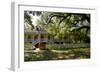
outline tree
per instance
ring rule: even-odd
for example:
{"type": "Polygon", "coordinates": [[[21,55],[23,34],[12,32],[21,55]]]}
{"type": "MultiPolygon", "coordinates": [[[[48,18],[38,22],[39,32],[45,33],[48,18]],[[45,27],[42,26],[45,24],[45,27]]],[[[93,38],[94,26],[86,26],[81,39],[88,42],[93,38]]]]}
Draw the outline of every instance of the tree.
{"type": "Polygon", "coordinates": [[[70,42],[72,40],[77,43],[78,41],[82,42],[80,41],[85,42],[90,42],[90,14],[73,13],[69,13],[55,12],[48,12],[32,11],[25,11],[24,14],[24,22],[27,22],[30,26],[31,24],[32,30],[34,29],[34,25],[32,24],[32,20],[30,14],[33,16],[35,16],[35,15],[40,17],[41,18],[37,19],[37,27],[38,25],[41,29],[42,28],[48,32],[48,36],[49,34],[51,38],[56,39],[61,39],[59,40],[63,39],[68,40],[69,38],[70,42]]]}
{"type": "Polygon", "coordinates": [[[37,15],[38,16],[42,13],[38,11],[24,11],[24,23],[28,23],[32,28],[30,29],[33,30],[34,29],[34,25],[32,23],[32,19],[31,14],[33,16],[37,15]]]}
{"type": "Polygon", "coordinates": [[[65,36],[65,38],[69,36],[73,36],[75,38],[73,39],[74,41],[76,37],[77,37],[76,41],[76,42],[80,40],[80,41],[84,40],[83,41],[85,40],[83,39],[90,38],[89,33],[90,35],[89,31],[90,33],[90,14],[82,14],[76,13],[78,14],[74,13],[68,13],[54,12],[42,12],[40,20],[39,19],[37,24],[42,27],[46,30],[55,38],[60,38],[58,39],[63,38],[63,40],[65,36]],[[82,35],[85,37],[80,36],[82,35]],[[76,35],[74,34],[77,34],[77,36],[76,35]]]}

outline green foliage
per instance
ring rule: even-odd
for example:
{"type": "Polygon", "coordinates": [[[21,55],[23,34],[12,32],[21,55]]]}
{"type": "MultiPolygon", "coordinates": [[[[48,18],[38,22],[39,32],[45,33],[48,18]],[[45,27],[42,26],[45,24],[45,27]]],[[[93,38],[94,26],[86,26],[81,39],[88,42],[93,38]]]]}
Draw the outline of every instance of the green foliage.
{"type": "Polygon", "coordinates": [[[34,27],[33,23],[32,25],[32,19],[31,21],[32,17],[31,18],[30,14],[34,15],[32,16],[36,15],[40,17],[36,22],[38,24],[36,25],[47,31],[50,36],[51,34],[51,38],[54,39],[65,39],[66,36],[66,39],[70,39],[74,40],[70,42],[74,43],[72,42],[76,43],[80,41],[81,42],[86,42],[90,43],[90,38],[89,40],[90,36],[90,14],[71,13],[55,12],[48,12],[32,11],[25,11],[24,14],[24,22],[25,22],[32,26],[32,30],[34,27]],[[69,37],[71,38],[68,38],[69,37]]]}
{"type": "Polygon", "coordinates": [[[52,58],[54,53],[49,50],[44,50],[40,53],[35,53],[33,54],[29,57],[25,57],[25,61],[37,61],[48,60],[52,60],[52,58]]]}
{"type": "Polygon", "coordinates": [[[27,22],[28,24],[32,24],[31,17],[28,12],[29,11],[25,11],[24,14],[24,22],[27,22]]]}
{"type": "Polygon", "coordinates": [[[52,37],[52,38],[57,39],[65,39],[65,37],[71,37],[67,39],[71,39],[74,41],[72,42],[76,42],[77,43],[78,41],[83,42],[88,42],[89,44],[90,36],[87,35],[91,34],[87,32],[90,32],[90,22],[89,18],[90,20],[90,15],[88,14],[82,14],[68,13],[51,12],[43,12],[41,15],[40,19],[38,20],[37,21],[38,26],[40,26],[46,30],[52,37]]]}

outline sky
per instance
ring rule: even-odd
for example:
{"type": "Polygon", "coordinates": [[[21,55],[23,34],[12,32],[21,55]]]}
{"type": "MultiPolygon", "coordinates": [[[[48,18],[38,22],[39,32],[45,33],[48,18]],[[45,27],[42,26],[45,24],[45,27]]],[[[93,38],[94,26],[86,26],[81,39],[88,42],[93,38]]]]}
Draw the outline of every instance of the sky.
{"type": "Polygon", "coordinates": [[[37,19],[39,19],[39,16],[35,15],[33,16],[31,13],[30,15],[32,18],[32,23],[35,27],[37,25],[36,22],[37,19]]]}

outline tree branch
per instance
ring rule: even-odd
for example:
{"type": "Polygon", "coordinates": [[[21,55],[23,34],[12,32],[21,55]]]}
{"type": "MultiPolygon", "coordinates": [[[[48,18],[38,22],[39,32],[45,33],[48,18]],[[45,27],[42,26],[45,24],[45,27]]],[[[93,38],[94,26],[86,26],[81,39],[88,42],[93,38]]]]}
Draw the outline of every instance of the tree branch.
{"type": "Polygon", "coordinates": [[[50,23],[52,18],[55,17],[64,17],[60,22],[62,22],[65,18],[66,17],[68,17],[63,15],[53,14],[55,15],[51,15],[48,20],[47,23],[48,25],[50,23]]]}

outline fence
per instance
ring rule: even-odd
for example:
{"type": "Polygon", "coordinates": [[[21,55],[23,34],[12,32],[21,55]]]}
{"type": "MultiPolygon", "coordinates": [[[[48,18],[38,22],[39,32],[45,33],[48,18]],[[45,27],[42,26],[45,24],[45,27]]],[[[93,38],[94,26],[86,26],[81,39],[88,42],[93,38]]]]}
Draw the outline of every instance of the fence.
{"type": "Polygon", "coordinates": [[[75,44],[71,44],[67,43],[69,44],[48,44],[47,47],[50,48],[89,48],[90,46],[90,44],[88,43],[83,43],[75,44]]]}

